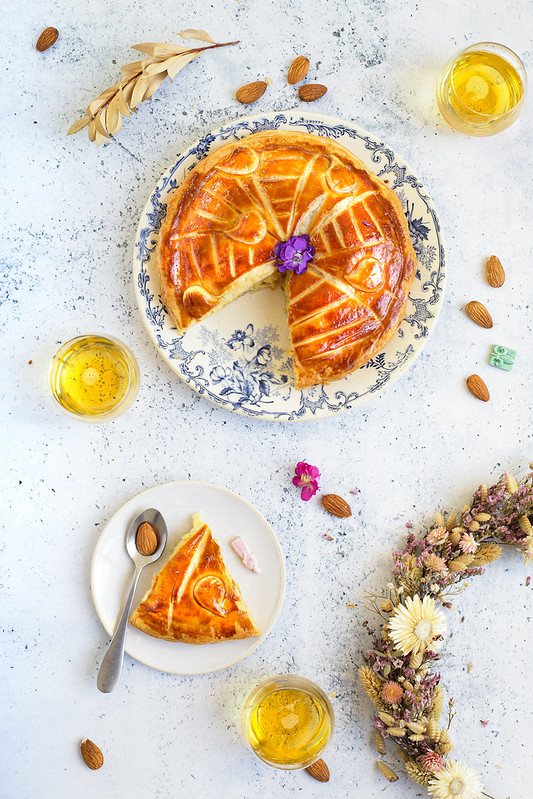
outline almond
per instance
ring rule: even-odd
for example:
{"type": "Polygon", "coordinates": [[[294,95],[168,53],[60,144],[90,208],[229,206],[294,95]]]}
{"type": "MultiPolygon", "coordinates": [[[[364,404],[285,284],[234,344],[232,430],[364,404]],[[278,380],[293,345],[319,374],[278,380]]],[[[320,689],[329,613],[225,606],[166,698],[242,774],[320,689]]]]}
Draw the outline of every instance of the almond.
{"type": "Polygon", "coordinates": [[[310,64],[309,59],[303,56],[298,56],[292,63],[289,69],[287,79],[289,84],[293,85],[301,81],[307,74],[310,64]]]}
{"type": "Polygon", "coordinates": [[[149,523],[145,522],[139,526],[136,536],[136,547],[140,554],[147,556],[152,555],[158,547],[158,538],[152,526],[149,523]]]}
{"type": "Polygon", "coordinates": [[[465,307],[466,312],[472,320],[482,327],[488,329],[493,327],[493,321],[489,312],[483,304],[477,301],[470,301],[465,307]]]}
{"type": "Polygon", "coordinates": [[[243,104],[248,104],[256,101],[265,93],[268,84],[264,81],[255,81],[239,88],[236,92],[236,99],[243,104]]]}
{"type": "Polygon", "coordinates": [[[89,739],[85,738],[80,742],[80,750],[84,761],[89,768],[95,770],[99,769],[103,765],[104,759],[103,755],[98,746],[89,739]]]}
{"type": "Polygon", "coordinates": [[[486,402],[490,400],[490,395],[487,386],[480,376],[473,374],[467,378],[466,382],[469,390],[473,396],[482,401],[486,402]]]}
{"type": "Polygon", "coordinates": [[[327,91],[327,87],[323,85],[319,84],[307,84],[302,86],[301,86],[298,92],[300,99],[306,102],[312,102],[322,97],[327,91]]]}
{"type": "Polygon", "coordinates": [[[323,759],[319,759],[305,769],[307,773],[311,775],[315,780],[322,782],[328,782],[330,778],[330,774],[329,769],[327,765],[323,759]]]}
{"type": "Polygon", "coordinates": [[[351,509],[348,503],[341,497],[335,494],[327,494],[322,497],[321,502],[326,511],[340,518],[349,518],[352,514],[351,509]]]}
{"type": "Polygon", "coordinates": [[[486,268],[487,274],[487,280],[492,287],[501,287],[505,281],[505,272],[499,259],[495,256],[491,255],[487,262],[486,268]]]}
{"type": "Polygon", "coordinates": [[[48,49],[57,41],[59,34],[58,30],[53,27],[49,27],[43,30],[38,39],[36,44],[36,48],[40,53],[48,49]]]}

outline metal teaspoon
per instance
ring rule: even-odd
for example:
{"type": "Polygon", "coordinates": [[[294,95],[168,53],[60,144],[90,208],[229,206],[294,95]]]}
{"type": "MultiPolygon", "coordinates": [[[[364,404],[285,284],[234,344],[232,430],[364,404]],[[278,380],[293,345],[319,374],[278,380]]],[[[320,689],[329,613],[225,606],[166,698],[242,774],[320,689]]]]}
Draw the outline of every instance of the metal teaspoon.
{"type": "Polygon", "coordinates": [[[154,509],[148,509],[139,514],[132,522],[126,534],[125,543],[126,549],[135,566],[130,590],[119,621],[113,635],[108,649],[101,663],[97,679],[97,686],[100,691],[106,693],[111,692],[117,683],[121,673],[124,654],[126,632],[131,606],[140,574],[143,568],[157,560],[161,555],[165,547],[168,535],[167,526],[160,512],[154,509]],[[150,555],[143,555],[137,550],[136,539],[137,531],[143,522],[150,524],[156,533],[158,544],[154,552],[150,555]]]}

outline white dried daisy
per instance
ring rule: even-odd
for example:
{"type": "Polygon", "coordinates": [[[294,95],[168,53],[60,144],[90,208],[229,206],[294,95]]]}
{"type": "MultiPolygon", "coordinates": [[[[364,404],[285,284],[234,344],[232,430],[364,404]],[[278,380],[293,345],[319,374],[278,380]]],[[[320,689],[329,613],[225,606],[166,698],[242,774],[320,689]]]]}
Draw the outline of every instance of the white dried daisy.
{"type": "Polygon", "coordinates": [[[389,634],[395,645],[406,655],[412,652],[422,652],[429,648],[435,648],[434,639],[438,636],[442,635],[445,629],[445,622],[443,613],[435,608],[434,598],[426,596],[422,601],[417,593],[413,598],[407,597],[405,604],[398,605],[389,620],[389,634]]]}
{"type": "Polygon", "coordinates": [[[446,761],[445,766],[429,784],[428,791],[433,799],[482,799],[483,793],[483,786],[476,771],[465,765],[454,760],[446,761]]]}

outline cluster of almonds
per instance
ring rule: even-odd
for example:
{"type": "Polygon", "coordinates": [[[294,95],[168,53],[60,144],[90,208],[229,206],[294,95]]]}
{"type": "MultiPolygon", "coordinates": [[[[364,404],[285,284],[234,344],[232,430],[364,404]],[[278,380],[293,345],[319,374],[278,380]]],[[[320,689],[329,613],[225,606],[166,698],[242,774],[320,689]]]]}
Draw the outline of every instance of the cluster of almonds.
{"type": "MultiPolygon", "coordinates": [[[[236,93],[236,99],[243,104],[249,104],[258,100],[265,92],[267,88],[267,82],[263,81],[255,81],[239,88],[236,93]]],[[[310,64],[309,59],[303,56],[298,56],[292,63],[288,71],[287,80],[289,84],[293,85],[303,80],[307,74],[310,64]]],[[[327,91],[327,87],[321,84],[304,84],[299,88],[298,93],[299,98],[305,102],[312,102],[322,97],[327,91]]]]}
{"type": "MultiPolygon", "coordinates": [[[[477,324],[485,329],[489,329],[493,327],[493,321],[490,313],[484,305],[477,301],[469,301],[465,307],[466,314],[477,324]]],[[[497,288],[502,286],[505,281],[505,271],[500,261],[497,256],[491,255],[487,262],[486,268],[487,280],[490,286],[497,288]]],[[[482,401],[487,402],[490,398],[490,393],[483,379],[478,374],[473,374],[468,377],[466,381],[469,390],[473,396],[482,401]]]]}

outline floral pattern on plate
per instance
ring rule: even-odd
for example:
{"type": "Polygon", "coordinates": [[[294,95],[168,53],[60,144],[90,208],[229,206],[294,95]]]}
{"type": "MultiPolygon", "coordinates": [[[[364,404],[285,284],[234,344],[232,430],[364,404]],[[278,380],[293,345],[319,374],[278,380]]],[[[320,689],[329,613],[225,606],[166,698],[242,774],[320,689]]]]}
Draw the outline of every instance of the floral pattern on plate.
{"type": "Polygon", "coordinates": [[[243,118],[208,134],[179,157],[157,184],[141,216],[134,249],[134,277],[138,304],[151,339],[170,366],[189,386],[210,400],[232,411],[269,420],[291,421],[321,418],[357,407],[389,386],[409,367],[424,345],[434,325],[444,295],[445,273],[444,247],[437,214],[421,183],[404,162],[387,146],[352,124],[321,115],[305,116],[290,111],[243,118]],[[282,291],[268,289],[243,296],[179,336],[161,300],[159,280],[154,261],[158,234],[166,212],[168,198],[200,160],[223,144],[268,129],[292,129],[335,139],[356,155],[397,193],[403,205],[418,263],[418,270],[410,292],[406,315],[396,335],[379,354],[349,376],[328,385],[298,390],[294,387],[289,340],[282,291]]]}

